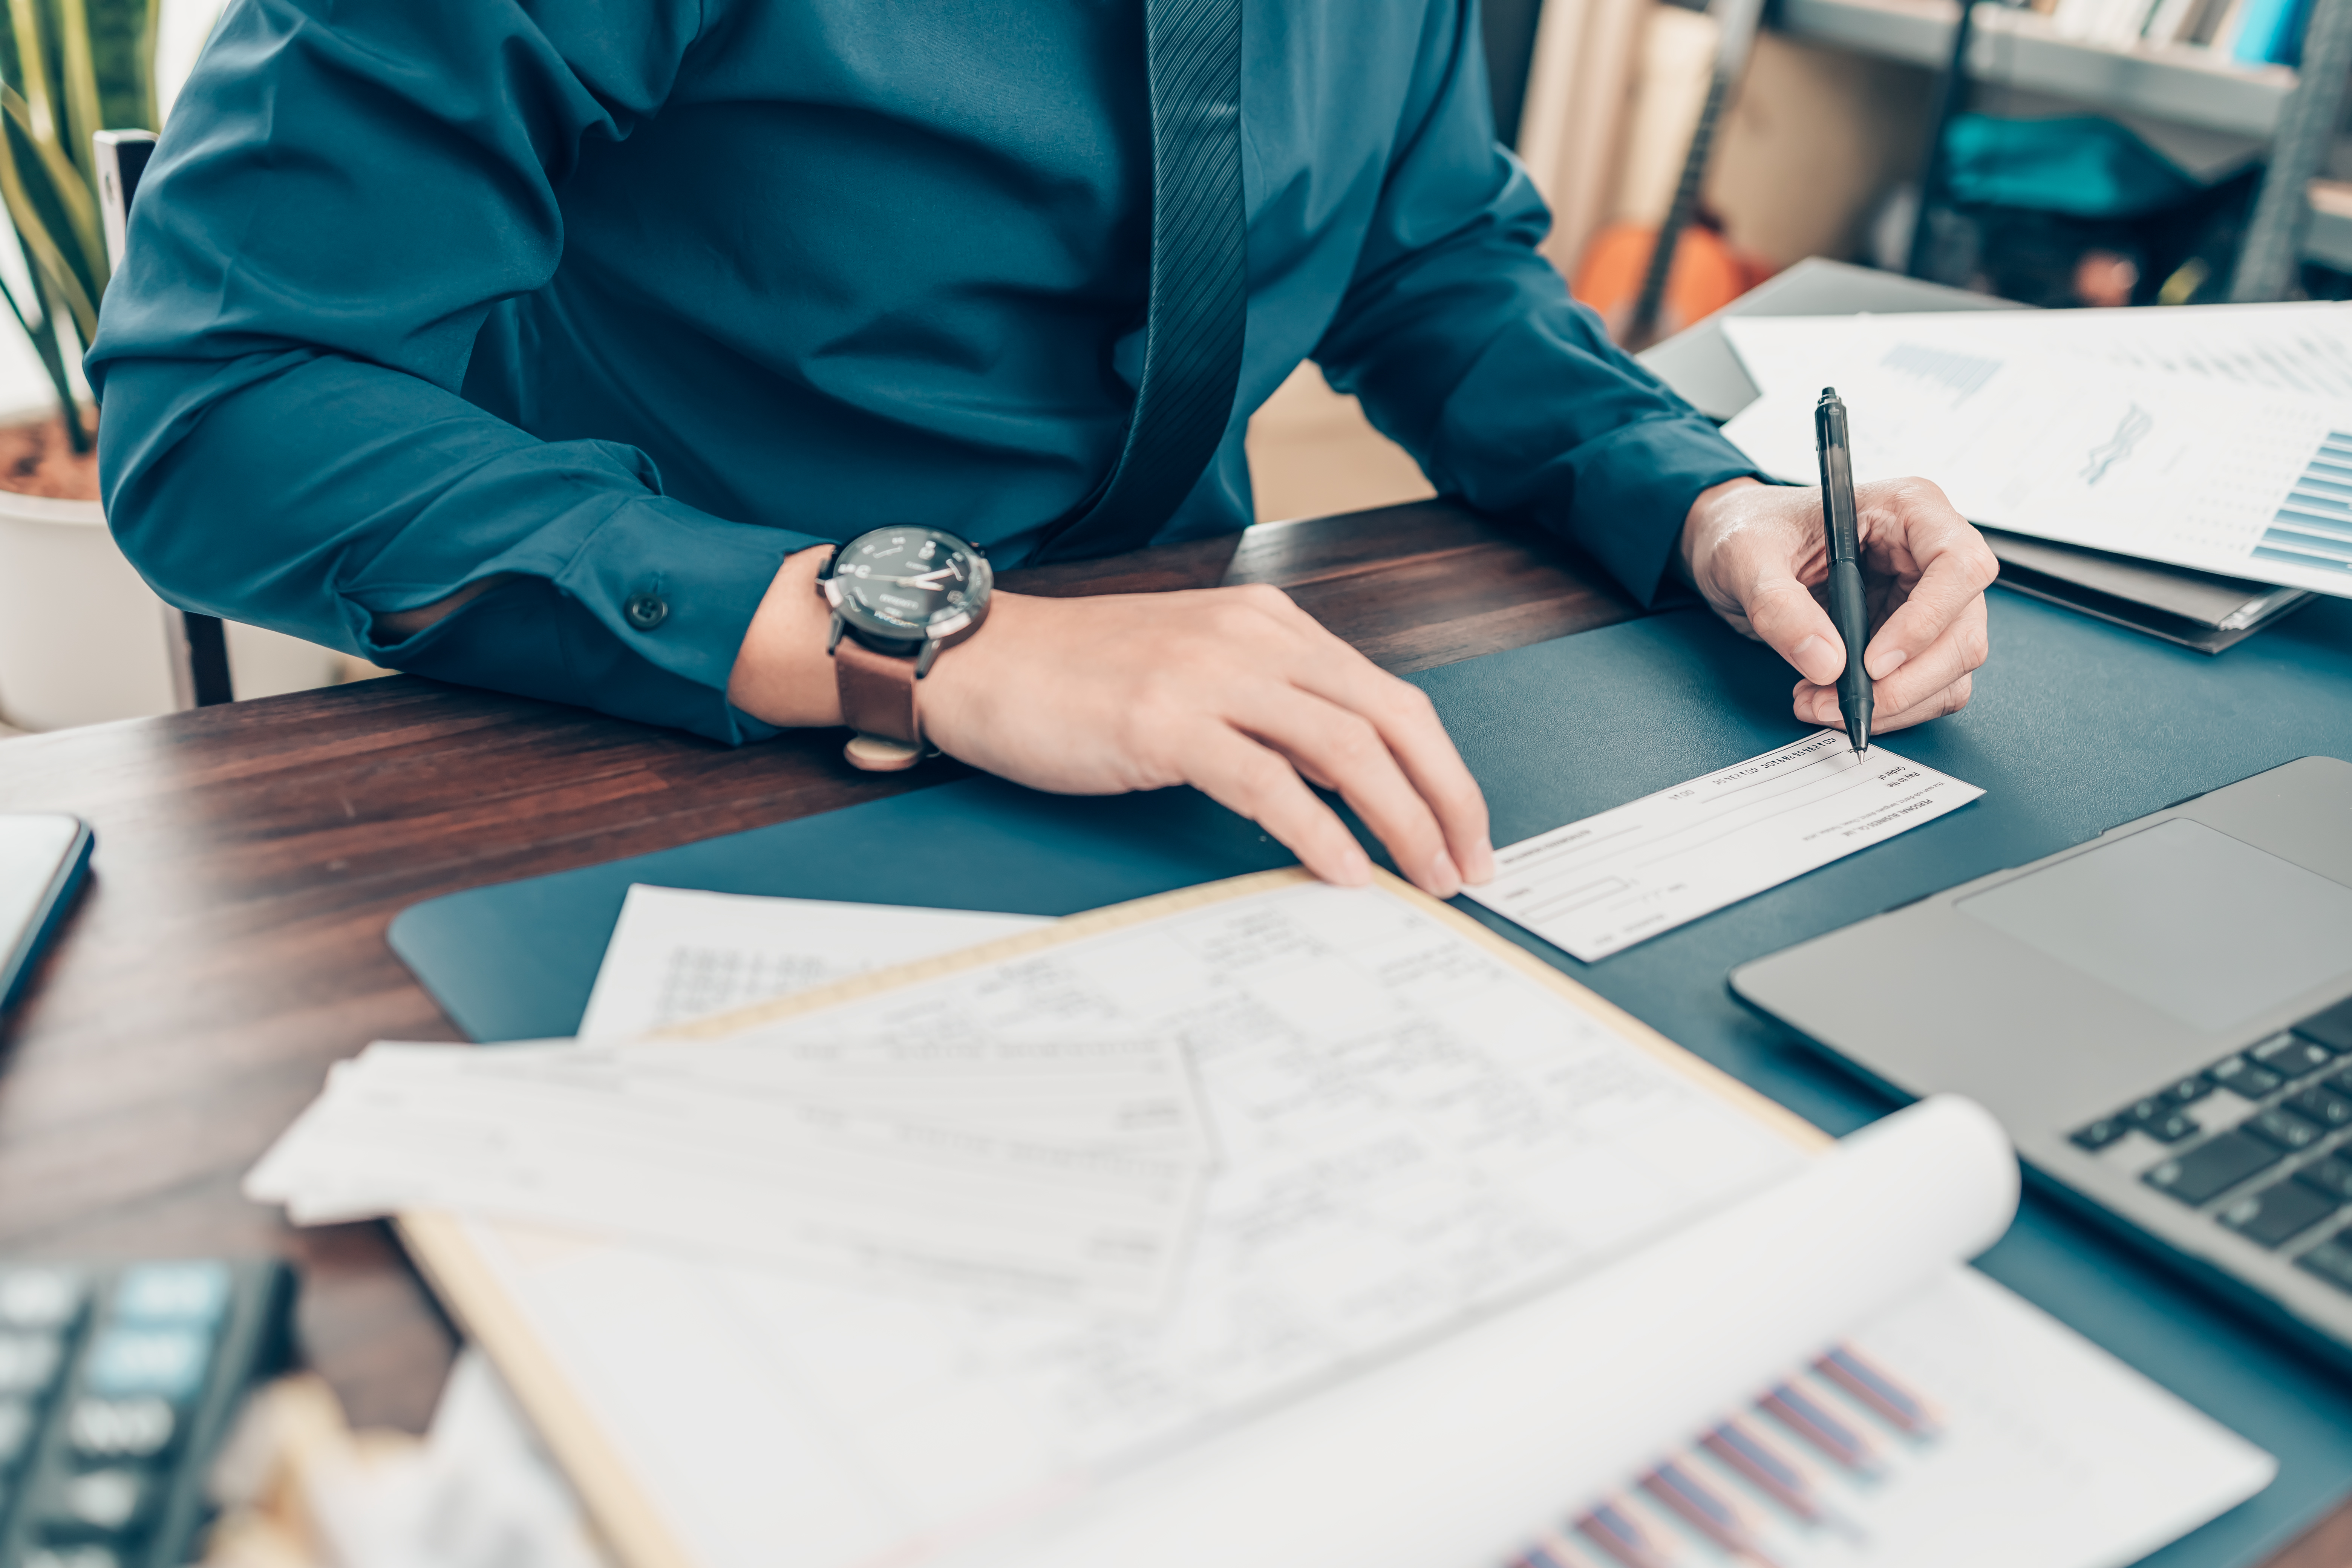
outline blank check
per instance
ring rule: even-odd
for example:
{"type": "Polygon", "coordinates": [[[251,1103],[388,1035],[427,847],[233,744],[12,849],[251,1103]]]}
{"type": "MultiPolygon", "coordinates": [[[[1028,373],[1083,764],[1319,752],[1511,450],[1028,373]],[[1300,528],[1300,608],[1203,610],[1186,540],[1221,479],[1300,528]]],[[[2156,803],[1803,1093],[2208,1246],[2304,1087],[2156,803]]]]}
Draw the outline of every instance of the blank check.
{"type": "Polygon", "coordinates": [[[1825,731],[1787,747],[1499,849],[1496,879],[1467,895],[1584,962],[1592,962],[1950,812],[1984,791],[1878,747],[1858,757],[1843,733],[1825,731]]]}

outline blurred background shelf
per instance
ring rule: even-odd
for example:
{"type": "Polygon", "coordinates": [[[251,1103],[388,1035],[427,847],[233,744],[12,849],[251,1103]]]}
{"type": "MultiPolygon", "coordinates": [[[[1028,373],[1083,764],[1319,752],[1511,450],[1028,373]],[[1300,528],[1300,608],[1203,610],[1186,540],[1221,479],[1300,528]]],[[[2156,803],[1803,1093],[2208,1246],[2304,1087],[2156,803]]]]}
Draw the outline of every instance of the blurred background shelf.
{"type": "MultiPolygon", "coordinates": [[[[1992,4],[1978,5],[1969,69],[1979,83],[2064,97],[2098,110],[2155,117],[2209,130],[2261,138],[2271,135],[2296,73],[2284,66],[2249,66],[2223,59],[2200,46],[2140,45],[2126,48],[2063,36],[2041,15],[1992,4]]],[[[1959,9],[1956,0],[1782,0],[1778,25],[1789,36],[1940,70],[1948,58],[1959,9]]]]}

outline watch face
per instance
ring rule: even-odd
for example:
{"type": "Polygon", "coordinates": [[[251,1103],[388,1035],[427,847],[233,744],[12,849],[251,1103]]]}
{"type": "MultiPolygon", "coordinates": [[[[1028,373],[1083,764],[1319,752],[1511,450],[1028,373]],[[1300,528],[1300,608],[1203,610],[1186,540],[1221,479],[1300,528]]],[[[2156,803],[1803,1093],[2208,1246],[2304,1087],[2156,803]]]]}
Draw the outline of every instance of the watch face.
{"type": "Polygon", "coordinates": [[[993,578],[986,560],[961,540],[940,531],[911,526],[874,531],[848,542],[835,554],[829,594],[848,626],[869,640],[913,645],[950,636],[981,618],[993,578]]]}

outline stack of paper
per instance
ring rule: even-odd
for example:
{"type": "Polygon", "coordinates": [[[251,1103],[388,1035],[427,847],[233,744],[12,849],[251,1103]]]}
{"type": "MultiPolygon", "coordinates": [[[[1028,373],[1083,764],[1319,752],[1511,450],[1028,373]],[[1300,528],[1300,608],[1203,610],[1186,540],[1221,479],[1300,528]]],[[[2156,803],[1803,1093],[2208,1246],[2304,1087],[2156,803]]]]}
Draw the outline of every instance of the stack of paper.
{"type": "Polygon", "coordinates": [[[637,884],[631,886],[576,1033],[583,1039],[623,1039],[682,1021],[1033,930],[1052,921],[1034,916],[738,895],[637,884]]]}
{"type": "Polygon", "coordinates": [[[1160,1302],[1180,1256],[1207,1163],[1207,1140],[1183,1057],[1171,1041],[1061,1028],[980,1035],[911,1029],[848,1038],[753,1044],[586,1046],[560,1040],[497,1048],[381,1043],[335,1069],[327,1089],[247,1178],[248,1196],[286,1205],[296,1223],[335,1223],[423,1207],[538,1222],[594,1236],[760,1260],[857,1282],[1081,1308],[1146,1310],[1160,1302]]]}
{"type": "MultiPolygon", "coordinates": [[[[1337,889],[1278,872],[1076,918],[1044,936],[688,1027],[672,1051],[789,1052],[896,1031],[1017,1039],[1051,1017],[1187,1046],[1220,1153],[1178,1289],[1156,1317],[1013,1312],[636,1245],[576,1240],[500,1221],[404,1215],[404,1237],[503,1368],[632,1568],[898,1563],[903,1568],[1270,1568],[1522,1563],[1538,1568],[1776,1564],[1788,1568],[2112,1568],[2224,1509],[2268,1479],[2269,1459],[1956,1260],[1997,1235],[2016,1197],[2016,1163],[1986,1114],[1951,1102],[1917,1107],[1821,1155],[1810,1132],[1478,924],[1395,884],[1337,889]]],[[[617,936],[607,966],[638,963],[617,936]]]]}

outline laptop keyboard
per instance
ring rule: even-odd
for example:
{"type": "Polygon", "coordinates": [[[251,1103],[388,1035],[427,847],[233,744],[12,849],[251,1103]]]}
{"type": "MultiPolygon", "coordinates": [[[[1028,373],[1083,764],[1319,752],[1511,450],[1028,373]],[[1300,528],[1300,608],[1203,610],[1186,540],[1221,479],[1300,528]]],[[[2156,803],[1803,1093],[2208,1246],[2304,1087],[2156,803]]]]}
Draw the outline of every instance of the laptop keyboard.
{"type": "Polygon", "coordinates": [[[2136,1132],[2167,1147],[2139,1173],[2142,1181],[2264,1248],[2284,1252],[2309,1273],[2352,1295],[2352,997],[2282,1032],[2074,1131],[2071,1141],[2088,1152],[2103,1152],[2136,1132]]]}

